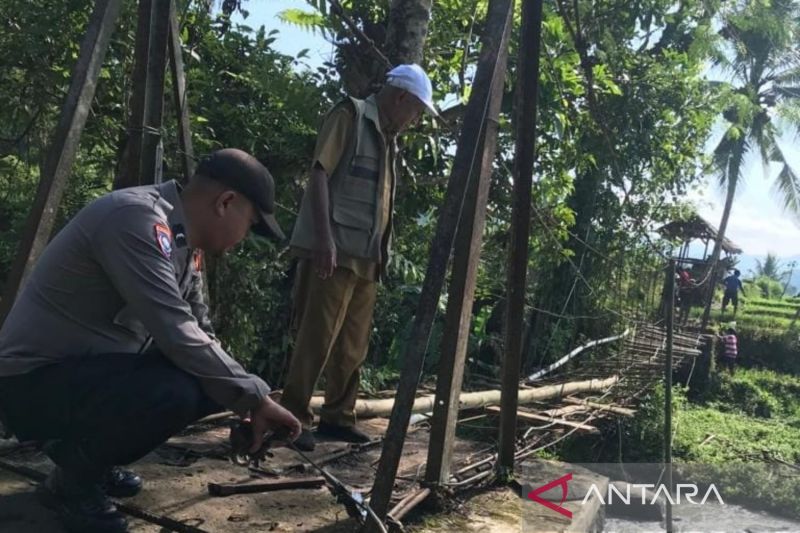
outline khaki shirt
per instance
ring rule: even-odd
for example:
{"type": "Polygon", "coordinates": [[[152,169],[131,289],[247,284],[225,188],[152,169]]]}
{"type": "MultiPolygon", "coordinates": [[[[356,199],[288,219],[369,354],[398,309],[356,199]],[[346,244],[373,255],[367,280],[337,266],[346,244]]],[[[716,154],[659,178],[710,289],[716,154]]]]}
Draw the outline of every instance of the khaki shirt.
{"type": "MultiPolygon", "coordinates": [[[[312,168],[318,164],[322,167],[328,176],[332,175],[347,148],[349,138],[353,134],[355,115],[352,104],[345,102],[336,106],[328,115],[319,131],[312,159],[312,168]]],[[[337,264],[354,272],[363,279],[376,280],[378,276],[378,265],[374,262],[364,258],[352,257],[337,250],[337,264]]],[[[380,201],[383,225],[381,229],[382,236],[386,233],[390,219],[389,212],[391,208],[391,187],[383,186],[380,201]]],[[[389,152],[384,159],[385,175],[389,183],[393,182],[394,142],[386,143],[389,152]]],[[[296,247],[292,247],[292,251],[295,256],[303,258],[313,258],[311,251],[296,247]]]]}
{"type": "Polygon", "coordinates": [[[260,378],[249,374],[214,339],[203,298],[198,256],[189,247],[179,190],[175,181],[162,184],[125,189],[113,192],[91,203],[77,214],[55,237],[42,254],[0,331],[0,376],[24,374],[41,366],[83,356],[113,353],[131,353],[132,358],[146,349],[151,339],[165,356],[179,368],[197,377],[206,393],[219,404],[240,413],[255,408],[270,389],[260,378]]]}

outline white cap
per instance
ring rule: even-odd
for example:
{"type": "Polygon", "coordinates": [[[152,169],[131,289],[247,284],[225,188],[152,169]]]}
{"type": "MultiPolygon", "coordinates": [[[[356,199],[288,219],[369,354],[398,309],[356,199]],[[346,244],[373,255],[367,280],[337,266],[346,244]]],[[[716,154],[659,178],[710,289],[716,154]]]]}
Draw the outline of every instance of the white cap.
{"type": "Polygon", "coordinates": [[[387,73],[387,84],[407,91],[415,96],[423,102],[430,114],[438,116],[432,100],[432,85],[430,80],[422,68],[416,64],[403,64],[394,68],[387,73]]]}

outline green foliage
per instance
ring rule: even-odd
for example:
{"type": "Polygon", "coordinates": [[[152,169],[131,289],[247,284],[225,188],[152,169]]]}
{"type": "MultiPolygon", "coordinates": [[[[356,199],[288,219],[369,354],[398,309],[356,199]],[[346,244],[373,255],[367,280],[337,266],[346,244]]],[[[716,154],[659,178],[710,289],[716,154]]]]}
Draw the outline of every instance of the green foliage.
{"type": "Polygon", "coordinates": [[[752,283],[762,298],[769,299],[773,299],[780,298],[783,293],[783,284],[770,275],[759,275],[752,283]]]}
{"type": "Polygon", "coordinates": [[[776,254],[768,253],[763,262],[756,258],[756,273],[757,277],[766,277],[776,281],[781,281],[783,277],[782,266],[776,254]]]}
{"type": "Polygon", "coordinates": [[[770,370],[744,369],[737,370],[734,376],[723,373],[717,374],[708,393],[713,400],[708,404],[721,411],[738,413],[753,417],[775,419],[800,430],[800,377],[778,373],[770,370]]]}
{"type": "MultiPolygon", "coordinates": [[[[740,502],[750,507],[756,506],[790,517],[799,517],[797,504],[800,494],[800,481],[789,469],[782,475],[776,475],[780,466],[766,461],[776,459],[796,464],[800,459],[800,399],[800,379],[767,371],[738,371],[736,376],[720,375],[707,394],[707,405],[692,405],[687,402],[684,389],[676,387],[673,392],[673,455],[675,462],[688,465],[676,474],[687,473],[693,482],[714,483],[724,491],[726,503],[740,502]]],[[[646,396],[634,419],[624,426],[620,441],[622,459],[626,461],[651,462],[660,461],[663,456],[664,390],[659,386],[655,391],[646,396]]]]}
{"type": "MultiPolygon", "coordinates": [[[[703,162],[703,147],[722,97],[703,77],[719,3],[694,0],[679,3],[659,0],[633,6],[623,2],[579,2],[582,38],[575,42],[573,21],[546,3],[543,30],[532,229],[526,313],[531,365],[560,357],[580,340],[604,335],[621,321],[619,310],[645,307],[648,295],[660,282],[660,259],[649,239],[649,231],[683,209],[682,197],[699,183],[696,170],[703,162]]],[[[229,15],[243,3],[227,0],[217,17],[206,0],[179,1],[194,143],[198,156],[225,145],[249,150],[267,165],[278,183],[278,217],[289,231],[299,203],[320,116],[343,94],[336,73],[358,71],[365,54],[322,0],[310,0],[306,9],[284,11],[283,20],[323,33],[340,47],[336,59],[317,70],[301,69],[303,57],[287,57],[272,49],[276,31],[233,24],[229,15]]],[[[433,3],[424,63],[434,82],[436,99],[456,105],[448,114],[452,127],[425,119],[402,139],[403,155],[399,168],[393,263],[379,294],[364,384],[383,389],[396,374],[416,307],[463,115],[460,106],[469,96],[488,1],[449,0],[433,3]]],[[[34,192],[49,135],[57,118],[92,2],[81,0],[62,2],[0,0],[0,12],[7,14],[0,42],[0,106],[0,277],[4,279],[34,192]]],[[[249,242],[216,264],[210,282],[216,327],[231,353],[273,381],[279,380],[284,358],[291,347],[289,322],[292,273],[288,254],[267,244],[249,242]]],[[[109,190],[124,141],[133,62],[135,5],[127,4],[111,46],[60,215],[64,221],[92,199],[109,190]]],[[[515,14],[512,42],[476,292],[469,356],[498,344],[505,318],[501,315],[512,199],[513,145],[512,92],[516,83],[519,13],[515,14]]],[[[347,13],[380,46],[384,41],[390,2],[343,1],[347,13]]],[[[167,99],[165,134],[166,178],[178,177],[179,166],[173,104],[167,99]]],[[[427,373],[438,366],[446,294],[442,296],[428,351],[427,373]]],[[[743,98],[741,106],[740,115],[749,112],[743,98]]]]}

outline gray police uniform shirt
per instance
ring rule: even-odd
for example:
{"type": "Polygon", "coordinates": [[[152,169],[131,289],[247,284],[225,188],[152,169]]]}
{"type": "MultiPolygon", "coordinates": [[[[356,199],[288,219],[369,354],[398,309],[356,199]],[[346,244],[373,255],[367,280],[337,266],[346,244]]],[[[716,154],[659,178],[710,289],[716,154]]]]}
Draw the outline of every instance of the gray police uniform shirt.
{"type": "Polygon", "coordinates": [[[79,357],[115,353],[140,354],[152,339],[161,352],[179,368],[197,377],[206,393],[219,404],[238,413],[243,413],[257,406],[270,389],[260,378],[247,373],[215,340],[202,295],[201,275],[194,265],[193,251],[189,247],[178,184],[172,181],[161,184],[119,190],[104,196],[85,207],[52,240],[37,263],[0,331],[0,377],[23,374],[41,366],[79,357]]]}

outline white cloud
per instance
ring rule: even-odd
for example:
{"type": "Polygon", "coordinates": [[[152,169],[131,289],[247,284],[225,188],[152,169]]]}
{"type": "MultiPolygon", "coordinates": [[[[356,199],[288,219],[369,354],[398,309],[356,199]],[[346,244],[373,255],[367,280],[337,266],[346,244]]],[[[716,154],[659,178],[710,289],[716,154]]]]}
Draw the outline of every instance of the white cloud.
{"type": "MultiPolygon", "coordinates": [[[[781,257],[800,255],[800,229],[792,219],[786,215],[769,191],[769,182],[759,176],[744,184],[743,190],[735,199],[726,233],[727,237],[743,248],[745,254],[762,256],[769,252],[774,253],[781,257]]],[[[724,205],[724,198],[714,185],[709,185],[695,202],[698,207],[699,214],[716,226],[719,225],[724,205]]]]}

